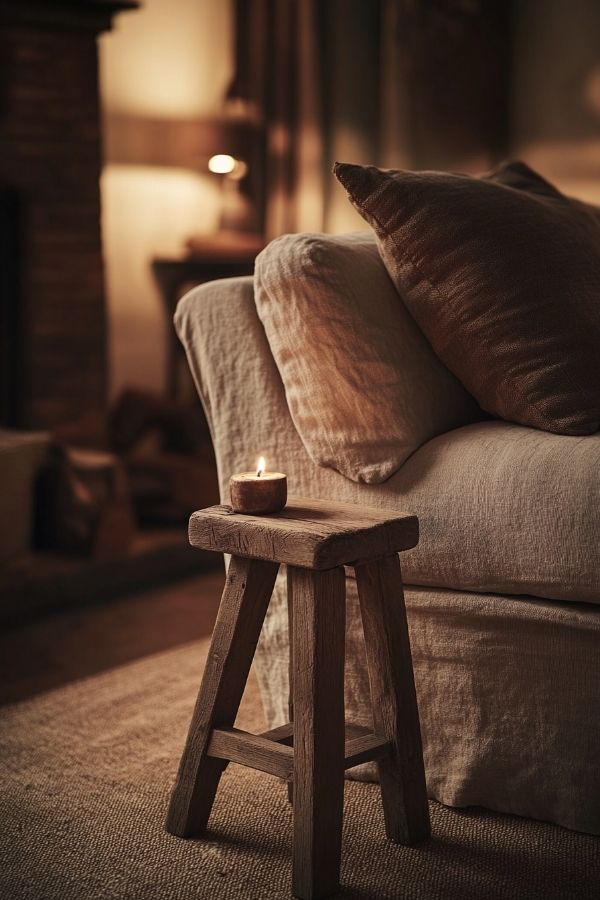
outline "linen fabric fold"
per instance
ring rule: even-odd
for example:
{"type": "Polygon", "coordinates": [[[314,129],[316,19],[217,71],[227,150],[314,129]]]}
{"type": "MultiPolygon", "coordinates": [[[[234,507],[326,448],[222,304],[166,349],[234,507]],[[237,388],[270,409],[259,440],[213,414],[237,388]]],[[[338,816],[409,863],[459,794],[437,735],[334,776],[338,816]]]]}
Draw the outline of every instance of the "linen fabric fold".
{"type": "Polygon", "coordinates": [[[310,457],[319,465],[332,468],[356,482],[380,483],[392,476],[415,450],[434,436],[482,417],[476,403],[436,356],[400,300],[380,258],[374,237],[369,232],[335,236],[320,234],[286,235],[272,242],[257,258],[255,270],[255,302],[281,376],[291,416],[310,457]]]}

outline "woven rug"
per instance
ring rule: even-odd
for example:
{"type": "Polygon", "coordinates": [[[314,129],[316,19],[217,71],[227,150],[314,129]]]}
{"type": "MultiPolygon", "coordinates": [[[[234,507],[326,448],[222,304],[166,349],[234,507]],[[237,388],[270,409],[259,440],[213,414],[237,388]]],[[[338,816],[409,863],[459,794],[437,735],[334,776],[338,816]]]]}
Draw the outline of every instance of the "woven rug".
{"type": "MultiPolygon", "coordinates": [[[[1,778],[0,897],[12,900],[139,900],[239,900],[290,897],[291,810],[281,781],[232,765],[223,776],[207,839],[186,841],[165,834],[162,823],[207,649],[205,640],[147,658],[3,710],[0,715],[2,772],[1,778]]],[[[475,810],[457,811],[431,803],[433,837],[422,846],[409,849],[392,845],[385,838],[377,785],[347,783],[341,897],[434,900],[441,898],[531,898],[581,900],[600,897],[600,840],[546,824],[475,810]]],[[[258,731],[263,725],[256,683],[251,678],[237,724],[258,731]]]]}

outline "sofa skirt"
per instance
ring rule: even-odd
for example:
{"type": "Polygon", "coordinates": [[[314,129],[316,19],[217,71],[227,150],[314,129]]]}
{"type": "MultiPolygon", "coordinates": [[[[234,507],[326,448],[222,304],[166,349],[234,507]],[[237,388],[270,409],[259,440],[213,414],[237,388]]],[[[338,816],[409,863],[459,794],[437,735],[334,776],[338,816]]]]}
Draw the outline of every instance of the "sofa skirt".
{"type": "MultiPolygon", "coordinates": [[[[476,806],[547,821],[578,831],[600,834],[600,607],[532,598],[408,587],[405,592],[429,796],[447,806],[476,806]]],[[[284,571],[279,577],[256,655],[257,673],[269,728],[288,720],[288,631],[284,571]]],[[[346,716],[349,721],[370,725],[369,686],[355,579],[347,576],[346,716]]],[[[347,776],[364,780],[377,780],[374,763],[352,769],[347,776]]]]}

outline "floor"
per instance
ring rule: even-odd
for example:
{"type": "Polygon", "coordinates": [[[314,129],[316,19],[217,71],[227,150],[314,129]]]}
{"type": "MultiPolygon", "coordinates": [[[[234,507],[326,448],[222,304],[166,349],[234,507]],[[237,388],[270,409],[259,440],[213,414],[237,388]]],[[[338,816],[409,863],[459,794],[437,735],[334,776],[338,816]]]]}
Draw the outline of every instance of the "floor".
{"type": "MultiPolygon", "coordinates": [[[[211,841],[200,843],[171,840],[161,826],[165,805],[197,685],[198,645],[189,642],[211,635],[224,580],[222,571],[215,571],[102,604],[56,613],[0,634],[0,702],[11,725],[0,730],[11,744],[11,768],[3,788],[5,845],[13,859],[0,873],[10,883],[2,897],[63,899],[97,895],[99,883],[110,888],[110,896],[124,899],[162,896],[232,898],[289,897],[291,825],[290,808],[281,784],[249,770],[232,767],[222,785],[211,841]],[[31,746],[20,780],[15,775],[15,742],[31,746]],[[10,707],[5,704],[44,693],[74,681],[66,692],[46,693],[37,704],[10,707]],[[138,715],[139,696],[149,692],[154,699],[143,716],[138,715]],[[175,653],[144,660],[159,651],[180,647],[175,653]],[[79,680],[105,671],[101,680],[88,683],[79,680]],[[108,671],[136,659],[135,667],[108,671]],[[145,747],[140,761],[136,748],[145,747]]],[[[347,784],[342,897],[396,900],[402,897],[538,900],[596,900],[600,858],[596,839],[547,825],[476,810],[451,810],[433,803],[434,836],[420,851],[392,848],[383,837],[378,793],[361,784],[347,784]]],[[[259,704],[256,684],[251,692],[259,704]]]]}
{"type": "MultiPolygon", "coordinates": [[[[267,900],[290,899],[292,814],[284,783],[263,773],[232,764],[222,777],[208,831],[196,840],[181,840],[165,832],[164,819],[209,642],[205,637],[43,694],[29,702],[2,707],[0,715],[0,897],[15,900],[267,900]]],[[[433,836],[418,847],[393,846],[385,837],[378,786],[349,781],[346,786],[341,900],[598,900],[600,879],[599,839],[539,822],[473,809],[454,810],[431,803],[433,836]]],[[[238,725],[252,731],[261,731],[262,713],[257,682],[251,677],[238,725]]]]}
{"type": "Polygon", "coordinates": [[[46,615],[32,622],[7,629],[0,636],[0,705],[28,698],[64,684],[107,670],[131,661],[211,634],[224,582],[224,573],[219,569],[177,582],[171,585],[126,596],[101,605],[89,606],[46,615]]]}

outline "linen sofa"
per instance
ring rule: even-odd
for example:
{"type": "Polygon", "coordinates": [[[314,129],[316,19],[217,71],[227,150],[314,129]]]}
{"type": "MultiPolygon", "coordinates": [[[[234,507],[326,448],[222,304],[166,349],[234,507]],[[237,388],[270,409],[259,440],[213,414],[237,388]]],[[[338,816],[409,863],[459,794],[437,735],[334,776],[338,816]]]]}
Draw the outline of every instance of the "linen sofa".
{"type": "MultiPolygon", "coordinates": [[[[261,453],[271,468],[288,473],[290,493],[415,512],[420,520],[420,545],[401,557],[430,798],[455,807],[473,805],[549,821],[577,830],[600,834],[600,433],[583,438],[556,435],[488,418],[435,436],[414,452],[384,484],[359,483],[312,461],[292,421],[282,382],[256,308],[252,277],[213,282],[191,290],[179,303],[175,320],[211,428],[223,502],[227,502],[229,475],[250,468],[261,453]]],[[[288,720],[288,639],[284,573],[280,574],[258,649],[257,670],[269,728],[288,720]]],[[[369,688],[355,584],[348,573],[346,696],[347,718],[367,724],[369,688]]],[[[375,780],[375,770],[364,766],[350,776],[375,780]]]]}

